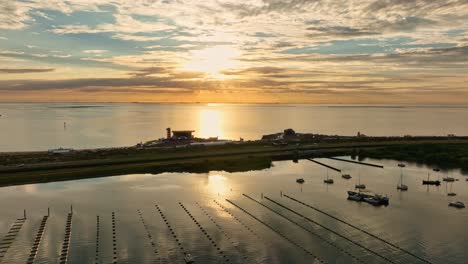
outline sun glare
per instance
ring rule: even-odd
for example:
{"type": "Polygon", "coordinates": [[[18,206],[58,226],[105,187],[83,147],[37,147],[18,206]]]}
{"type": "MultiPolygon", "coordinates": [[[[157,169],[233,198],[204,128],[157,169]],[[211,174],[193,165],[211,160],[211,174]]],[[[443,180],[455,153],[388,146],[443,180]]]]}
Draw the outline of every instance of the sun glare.
{"type": "Polygon", "coordinates": [[[219,111],[215,109],[203,109],[200,113],[200,135],[205,138],[212,137],[216,137],[223,138],[222,123],[222,113],[219,111]]]}
{"type": "Polygon", "coordinates": [[[190,71],[195,71],[207,73],[210,77],[217,78],[226,78],[226,76],[221,73],[224,70],[237,67],[239,63],[235,58],[239,56],[240,52],[238,49],[231,46],[214,46],[216,47],[211,47],[200,50],[196,50],[192,51],[190,55],[190,59],[184,64],[183,68],[190,71]]]}

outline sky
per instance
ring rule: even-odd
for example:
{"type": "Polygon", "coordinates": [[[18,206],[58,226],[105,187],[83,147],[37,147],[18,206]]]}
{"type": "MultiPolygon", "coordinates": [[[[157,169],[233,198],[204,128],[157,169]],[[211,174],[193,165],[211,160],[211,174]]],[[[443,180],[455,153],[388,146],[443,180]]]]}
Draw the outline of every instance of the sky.
{"type": "Polygon", "coordinates": [[[0,102],[171,102],[272,103],[389,104],[468,104],[468,0],[253,0],[249,1],[229,0],[25,0],[0,1],[0,102]]]}

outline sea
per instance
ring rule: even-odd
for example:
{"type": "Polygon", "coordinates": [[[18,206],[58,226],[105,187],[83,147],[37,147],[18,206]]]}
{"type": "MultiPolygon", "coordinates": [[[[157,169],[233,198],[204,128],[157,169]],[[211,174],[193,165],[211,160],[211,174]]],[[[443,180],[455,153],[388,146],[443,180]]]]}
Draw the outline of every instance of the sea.
{"type": "MultiPolygon", "coordinates": [[[[468,205],[468,174],[457,169],[436,171],[427,164],[406,163],[406,167],[399,167],[396,160],[365,159],[364,162],[382,165],[383,169],[325,158],[316,160],[341,170],[337,172],[307,160],[291,161],[274,161],[269,169],[241,172],[212,171],[205,173],[126,174],[100,178],[0,187],[0,263],[29,263],[44,264],[67,263],[187,263],[188,253],[196,263],[296,264],[309,263],[402,263],[465,264],[468,258],[468,231],[467,227],[468,209],[451,208],[448,204],[459,200],[468,205]],[[365,184],[367,192],[380,194],[390,199],[389,206],[374,206],[366,203],[347,200],[347,192],[359,183],[365,184]],[[422,185],[423,179],[442,180],[440,187],[422,185]],[[396,188],[401,181],[408,186],[408,191],[402,192],[396,188]],[[334,179],[334,184],[324,184],[326,178],[334,179]],[[445,177],[454,177],[454,182],[442,181],[445,177]],[[349,174],[353,177],[346,181],[341,174],[349,174]],[[295,181],[300,178],[305,179],[302,185],[295,181]]],[[[266,134],[279,132],[286,128],[293,128],[296,132],[347,135],[363,134],[377,136],[468,134],[468,108],[463,106],[267,105],[102,103],[71,103],[0,104],[0,152],[45,150],[58,147],[87,148],[130,146],[140,142],[165,137],[167,127],[177,130],[195,130],[195,136],[255,140],[266,134]]]]}
{"type": "Polygon", "coordinates": [[[334,135],[355,135],[359,132],[371,136],[401,136],[405,135],[444,136],[449,134],[468,135],[468,106],[444,106],[430,105],[426,106],[378,105],[296,105],[274,104],[161,104],[139,103],[0,103],[0,152],[46,150],[60,147],[80,149],[132,146],[138,143],[165,137],[167,128],[174,130],[193,130],[196,137],[215,137],[232,140],[259,140],[263,135],[281,132],[288,127],[300,133],[316,133],[334,135]]]}

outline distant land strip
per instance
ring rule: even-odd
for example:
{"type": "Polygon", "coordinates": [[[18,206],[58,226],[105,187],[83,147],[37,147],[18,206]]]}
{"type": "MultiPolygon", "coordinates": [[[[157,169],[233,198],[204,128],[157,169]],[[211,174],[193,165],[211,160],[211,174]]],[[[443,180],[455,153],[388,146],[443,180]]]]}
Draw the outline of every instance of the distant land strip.
{"type": "Polygon", "coordinates": [[[65,155],[53,155],[46,152],[14,153],[0,153],[0,186],[16,185],[112,176],[137,173],[185,172],[202,173],[214,170],[223,170],[229,172],[257,170],[271,167],[272,161],[309,158],[348,156],[392,159],[423,163],[444,168],[460,168],[465,171],[468,158],[468,139],[450,139],[444,138],[436,139],[432,138],[427,140],[394,140],[375,142],[355,142],[351,141],[336,143],[291,143],[285,146],[275,146],[268,142],[259,141],[213,146],[162,147],[149,149],[125,148],[86,150],[79,150],[74,153],[65,155]]]}

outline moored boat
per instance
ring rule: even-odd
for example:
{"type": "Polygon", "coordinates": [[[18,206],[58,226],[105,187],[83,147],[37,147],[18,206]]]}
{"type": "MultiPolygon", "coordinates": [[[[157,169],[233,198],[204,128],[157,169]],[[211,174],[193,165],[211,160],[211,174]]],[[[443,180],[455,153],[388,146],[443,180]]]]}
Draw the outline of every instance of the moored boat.
{"type": "Polygon", "coordinates": [[[296,182],[301,184],[305,182],[306,181],[302,178],[298,178],[297,180],[296,178],[296,182]]]}
{"type": "Polygon", "coordinates": [[[397,190],[403,191],[407,191],[408,190],[408,186],[404,184],[403,183],[403,170],[401,166],[400,171],[400,181],[398,185],[397,186],[397,190]]]}
{"type": "Polygon", "coordinates": [[[378,194],[374,194],[362,192],[348,191],[348,200],[358,201],[361,202],[361,201],[366,202],[370,204],[378,206],[379,205],[388,205],[389,203],[389,198],[378,194]]]}
{"type": "Polygon", "coordinates": [[[342,178],[347,179],[351,179],[352,178],[350,174],[344,174],[343,173],[342,178]]]}
{"type": "Polygon", "coordinates": [[[325,178],[324,183],[329,184],[333,184],[334,182],[334,180],[332,179],[326,179],[325,178]]]}
{"type": "Polygon", "coordinates": [[[385,205],[385,206],[389,205],[389,199],[388,197],[376,194],[372,197],[364,198],[364,201],[368,203],[376,206],[385,205]]]}
{"type": "Polygon", "coordinates": [[[364,184],[356,184],[355,187],[355,189],[366,189],[366,185],[364,184]]]}
{"type": "Polygon", "coordinates": [[[454,182],[455,180],[455,178],[451,177],[447,177],[449,176],[445,177],[444,176],[443,181],[448,182],[454,182]]]}
{"type": "Polygon", "coordinates": [[[334,182],[335,181],[331,178],[329,178],[328,172],[328,168],[327,170],[326,179],[325,178],[324,183],[329,184],[333,184],[334,182]]]}
{"type": "Polygon", "coordinates": [[[430,175],[428,172],[428,175],[427,180],[424,180],[422,181],[423,185],[434,185],[438,186],[442,183],[438,180],[430,180],[430,175]]]}
{"type": "Polygon", "coordinates": [[[464,203],[460,201],[455,201],[457,202],[451,202],[450,201],[449,206],[459,208],[465,208],[465,207],[464,203]]]}

